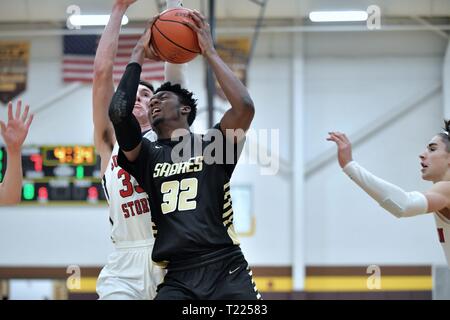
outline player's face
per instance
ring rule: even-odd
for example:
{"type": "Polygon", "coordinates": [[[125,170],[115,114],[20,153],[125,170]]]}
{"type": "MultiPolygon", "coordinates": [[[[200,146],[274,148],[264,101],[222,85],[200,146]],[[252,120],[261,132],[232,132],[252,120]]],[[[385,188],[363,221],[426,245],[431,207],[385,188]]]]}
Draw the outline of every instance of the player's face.
{"type": "Polygon", "coordinates": [[[157,127],[161,123],[168,120],[173,120],[177,121],[180,120],[180,108],[181,106],[178,97],[175,93],[167,91],[161,91],[154,95],[150,100],[150,107],[149,111],[148,116],[153,127],[157,127]]]}
{"type": "Polygon", "coordinates": [[[152,91],[147,87],[143,85],[139,85],[138,90],[136,95],[136,99],[135,104],[133,110],[133,114],[137,119],[141,127],[149,125],[148,116],[147,116],[150,104],[150,100],[153,95],[152,91]]]}
{"type": "Polygon", "coordinates": [[[444,176],[450,168],[450,153],[447,152],[445,144],[440,136],[435,136],[428,144],[426,150],[419,156],[421,160],[421,165],[422,179],[435,182],[442,181],[444,176]]]}

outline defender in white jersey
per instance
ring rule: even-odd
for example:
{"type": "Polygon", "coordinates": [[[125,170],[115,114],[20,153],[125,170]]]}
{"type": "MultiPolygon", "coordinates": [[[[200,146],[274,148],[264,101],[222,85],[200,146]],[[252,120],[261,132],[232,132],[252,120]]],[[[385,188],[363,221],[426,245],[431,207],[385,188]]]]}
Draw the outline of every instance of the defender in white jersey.
{"type": "MultiPolygon", "coordinates": [[[[154,241],[150,216],[150,210],[148,196],[138,184],[135,178],[116,164],[119,145],[115,143],[110,160],[104,174],[102,183],[109,206],[109,219],[111,223],[111,238],[116,250],[108,258],[108,262],[101,272],[97,282],[97,293],[101,299],[152,299],[156,294],[156,287],[162,280],[165,274],[164,270],[153,264],[151,257],[154,241]]],[[[149,131],[144,137],[154,142],[156,137],[153,131],[149,131]]]]}
{"type": "MultiPolygon", "coordinates": [[[[115,0],[110,19],[100,39],[94,63],[93,100],[94,139],[96,149],[101,158],[101,172],[103,176],[103,187],[109,206],[109,220],[111,224],[111,238],[115,247],[114,252],[109,255],[107,263],[101,272],[97,281],[97,292],[100,299],[153,299],[156,293],[156,287],[162,280],[165,272],[153,263],[151,257],[154,242],[150,212],[148,201],[148,196],[139,186],[134,177],[117,165],[117,158],[118,146],[108,115],[109,104],[114,93],[113,72],[114,60],[117,52],[121,21],[128,7],[137,0],[115,0]]],[[[147,116],[150,98],[153,94],[153,88],[151,84],[141,80],[136,96],[136,100],[133,112],[137,119],[145,138],[155,140],[156,136],[152,130],[147,116]]],[[[165,79],[185,86],[185,73],[186,65],[176,65],[165,63],[165,79]]],[[[167,0],[167,7],[171,8],[181,6],[181,0],[167,0]]],[[[151,51],[146,49],[146,57],[155,60],[160,59],[151,51]]],[[[141,39],[142,43],[149,43],[145,39],[141,39]]]]}
{"type": "MultiPolygon", "coordinates": [[[[150,211],[148,201],[148,196],[139,186],[136,179],[118,165],[117,158],[119,146],[116,141],[109,162],[102,179],[102,185],[110,208],[109,212],[110,214],[109,218],[112,225],[111,236],[112,242],[124,244],[128,242],[134,243],[143,239],[149,239],[149,242],[153,243],[153,238],[151,222],[149,218],[150,211]]],[[[151,141],[156,141],[156,135],[153,131],[149,131],[143,136],[151,141]]]]}
{"type": "Polygon", "coordinates": [[[330,132],[327,140],[336,142],[338,149],[338,161],[344,172],[370,196],[375,200],[386,210],[398,218],[415,216],[420,214],[433,213],[436,221],[438,238],[444,251],[447,262],[450,269],[450,134],[450,121],[445,121],[445,131],[434,136],[428,144],[426,150],[420,155],[422,170],[422,179],[433,182],[433,186],[428,191],[422,192],[415,191],[407,192],[396,186],[375,176],[352,159],[351,143],[344,133],[336,132],[330,132]]]}
{"type": "Polygon", "coordinates": [[[450,268],[450,220],[450,216],[448,213],[446,216],[439,212],[435,212],[434,215],[436,223],[439,241],[440,242],[445,254],[448,265],[450,268]]]}

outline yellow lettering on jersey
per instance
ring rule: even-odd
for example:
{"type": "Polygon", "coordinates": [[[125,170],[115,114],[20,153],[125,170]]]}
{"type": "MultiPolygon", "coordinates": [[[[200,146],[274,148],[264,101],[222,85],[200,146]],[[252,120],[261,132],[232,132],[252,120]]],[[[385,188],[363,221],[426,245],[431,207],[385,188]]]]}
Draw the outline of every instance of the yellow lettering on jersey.
{"type": "Polygon", "coordinates": [[[180,167],[182,167],[181,172],[182,173],[186,173],[189,167],[189,162],[182,162],[184,163],[180,163],[180,167]]]}
{"type": "Polygon", "coordinates": [[[179,163],[176,174],[178,174],[182,173],[185,165],[184,163],[179,163]]]}
{"type": "Polygon", "coordinates": [[[186,172],[191,173],[189,172],[193,172],[193,161],[192,163],[190,159],[190,161],[186,163],[188,164],[186,172]]]}
{"type": "Polygon", "coordinates": [[[171,165],[171,168],[169,174],[170,176],[176,174],[180,165],[182,164],[180,163],[175,163],[171,165]]]}
{"type": "Polygon", "coordinates": [[[198,172],[203,170],[203,156],[199,156],[190,159],[186,162],[175,163],[171,164],[169,163],[159,163],[155,165],[153,177],[166,177],[178,174],[181,174],[193,172],[198,172]]]}
{"type": "Polygon", "coordinates": [[[155,178],[159,176],[160,174],[160,170],[163,164],[164,163],[158,163],[155,165],[153,177],[155,178]]]}
{"type": "Polygon", "coordinates": [[[199,156],[197,157],[196,157],[194,161],[195,165],[194,170],[195,172],[202,171],[203,167],[203,156],[199,156]]]}
{"type": "Polygon", "coordinates": [[[171,166],[169,163],[164,163],[162,167],[160,172],[160,176],[165,176],[166,178],[169,174],[171,166]]]}

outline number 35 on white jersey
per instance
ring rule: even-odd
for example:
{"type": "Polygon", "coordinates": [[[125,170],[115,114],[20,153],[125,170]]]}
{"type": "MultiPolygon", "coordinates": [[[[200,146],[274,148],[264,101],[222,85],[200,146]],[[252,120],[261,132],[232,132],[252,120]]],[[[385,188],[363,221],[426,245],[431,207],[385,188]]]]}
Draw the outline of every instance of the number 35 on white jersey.
{"type": "MultiPolygon", "coordinates": [[[[111,237],[114,243],[147,240],[154,239],[152,232],[152,226],[148,196],[145,192],[139,185],[134,177],[117,165],[117,159],[119,148],[117,142],[113,149],[108,166],[103,177],[102,185],[109,205],[109,216],[112,226],[111,237]]],[[[143,137],[153,141],[157,140],[154,132],[150,131],[143,137]]]]}

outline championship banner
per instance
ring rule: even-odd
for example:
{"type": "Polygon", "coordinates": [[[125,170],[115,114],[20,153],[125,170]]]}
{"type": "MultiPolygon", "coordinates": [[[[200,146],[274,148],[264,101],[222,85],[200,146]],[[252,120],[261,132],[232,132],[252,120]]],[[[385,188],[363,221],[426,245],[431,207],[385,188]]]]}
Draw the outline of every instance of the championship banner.
{"type": "Polygon", "coordinates": [[[26,88],[29,54],[29,50],[30,46],[29,42],[9,41],[0,41],[0,101],[5,104],[13,99],[23,92],[26,88]]]}
{"type": "MultiPolygon", "coordinates": [[[[216,49],[218,53],[223,60],[230,68],[241,81],[246,86],[247,74],[247,65],[248,57],[250,53],[250,39],[246,38],[218,38],[216,44],[216,49]]],[[[225,100],[226,98],[216,79],[216,92],[218,96],[225,100]]]]}

